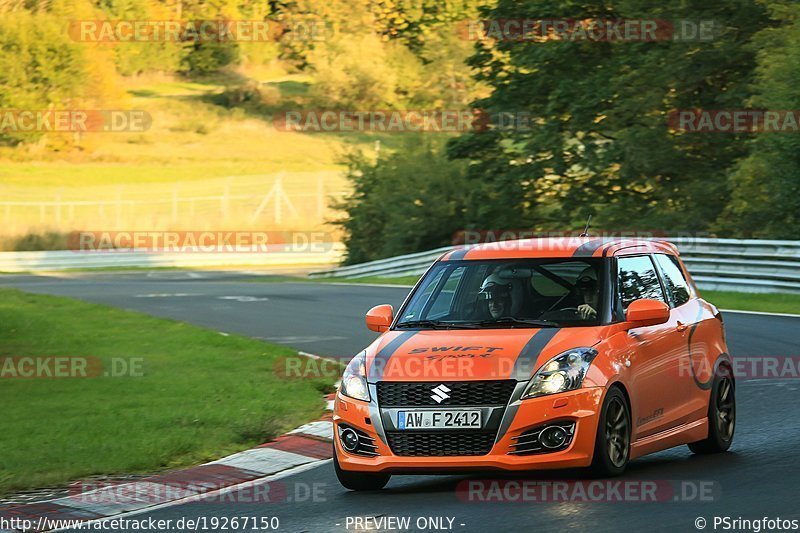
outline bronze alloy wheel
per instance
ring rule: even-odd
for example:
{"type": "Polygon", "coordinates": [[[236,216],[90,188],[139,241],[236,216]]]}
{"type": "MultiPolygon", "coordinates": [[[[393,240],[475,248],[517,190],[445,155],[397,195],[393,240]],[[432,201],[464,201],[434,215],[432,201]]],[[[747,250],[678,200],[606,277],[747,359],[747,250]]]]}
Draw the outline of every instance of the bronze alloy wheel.
{"type": "Polygon", "coordinates": [[[627,409],[620,398],[614,396],[608,405],[605,428],[606,443],[606,447],[609,460],[615,467],[620,468],[626,464],[628,457],[630,428],[630,424],[627,414],[627,409]]]}
{"type": "Polygon", "coordinates": [[[708,424],[708,436],[703,440],[688,444],[691,451],[699,454],[724,452],[729,449],[733,441],[735,429],[736,410],[735,397],[735,382],[728,368],[716,373],[710,396],[707,416],[708,424]]]}
{"type": "Polygon", "coordinates": [[[735,412],[734,389],[733,384],[730,378],[725,377],[720,380],[718,397],[716,399],[716,427],[720,438],[724,441],[731,441],[734,432],[735,420],[735,412]]]}

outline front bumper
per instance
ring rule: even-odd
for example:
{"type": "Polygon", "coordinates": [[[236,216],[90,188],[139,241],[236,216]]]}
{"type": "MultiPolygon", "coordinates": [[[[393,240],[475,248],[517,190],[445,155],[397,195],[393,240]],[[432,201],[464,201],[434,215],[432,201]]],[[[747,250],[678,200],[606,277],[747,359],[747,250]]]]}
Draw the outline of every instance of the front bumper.
{"type": "Polygon", "coordinates": [[[382,412],[374,399],[369,403],[352,399],[337,393],[334,406],[334,437],[335,449],[341,469],[351,471],[397,473],[424,473],[487,470],[522,470],[585,467],[591,464],[597,428],[604,392],[603,387],[592,387],[526,400],[516,400],[514,395],[504,411],[500,430],[488,454],[482,455],[435,456],[400,456],[393,453],[387,441],[382,421],[382,412]],[[575,421],[575,429],[569,446],[562,450],[531,455],[520,455],[510,454],[514,449],[514,439],[532,428],[556,421],[575,421]],[[344,450],[338,437],[340,426],[349,426],[367,434],[375,443],[377,456],[365,457],[349,453],[344,450]]]}

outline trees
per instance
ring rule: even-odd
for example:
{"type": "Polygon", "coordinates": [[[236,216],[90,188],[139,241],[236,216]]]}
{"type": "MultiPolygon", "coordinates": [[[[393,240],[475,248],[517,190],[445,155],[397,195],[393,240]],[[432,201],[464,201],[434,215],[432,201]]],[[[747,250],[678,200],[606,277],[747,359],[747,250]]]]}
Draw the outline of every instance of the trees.
{"type": "Polygon", "coordinates": [[[417,250],[423,250],[449,245],[455,232],[459,230],[464,216],[464,199],[470,186],[466,180],[466,164],[462,162],[452,163],[445,158],[443,152],[445,139],[434,135],[414,135],[406,138],[401,149],[378,161],[370,160],[362,154],[351,154],[347,159],[349,179],[352,185],[352,192],[338,207],[349,215],[338,224],[345,230],[346,262],[352,264],[417,250]]]}
{"type": "Polygon", "coordinates": [[[691,0],[654,5],[642,0],[561,2],[553,0],[502,0],[486,14],[489,19],[533,18],[600,19],[636,18],[714,20],[719,32],[712,41],[679,42],[515,41],[482,42],[470,62],[494,92],[474,105],[493,113],[529,113],[534,119],[534,127],[498,129],[494,135],[469,134],[451,143],[450,156],[470,161],[470,175],[484,186],[483,198],[495,198],[494,207],[471,206],[487,227],[528,225],[553,228],[578,227],[588,213],[594,214],[596,227],[698,231],[707,229],[729,200],[726,169],[745,152],[740,139],[734,135],[702,135],[669,131],[666,118],[670,110],[692,108],[720,109],[745,107],[755,64],[755,52],[744,44],[767,22],[764,8],[754,0],[691,0]]]}
{"type": "MultiPolygon", "coordinates": [[[[108,78],[115,75],[110,58],[102,51],[93,55],[83,47],[69,38],[58,16],[47,12],[35,13],[20,9],[11,16],[0,16],[0,109],[11,110],[43,110],[54,107],[76,109],[93,105],[115,95],[114,82],[108,78]]],[[[36,142],[46,134],[41,131],[22,131],[13,129],[0,129],[0,143],[15,145],[21,142],[36,142]]]]}
{"type": "MultiPolygon", "coordinates": [[[[751,237],[797,239],[800,208],[800,139],[796,133],[786,132],[753,134],[747,145],[749,154],[738,162],[731,170],[732,199],[715,227],[721,235],[751,237]]],[[[761,30],[754,39],[752,47],[757,51],[758,65],[752,98],[748,102],[751,108],[787,111],[800,109],[800,88],[797,82],[797,74],[800,70],[800,6],[788,0],[778,0],[767,3],[775,24],[761,30]]]]}

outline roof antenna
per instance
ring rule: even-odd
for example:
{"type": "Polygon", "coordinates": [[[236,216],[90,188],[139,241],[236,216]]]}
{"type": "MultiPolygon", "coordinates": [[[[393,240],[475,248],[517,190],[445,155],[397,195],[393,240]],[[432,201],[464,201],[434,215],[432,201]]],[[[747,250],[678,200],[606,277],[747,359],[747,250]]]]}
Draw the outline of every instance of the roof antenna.
{"type": "Polygon", "coordinates": [[[592,217],[591,213],[590,215],[589,213],[585,228],[583,232],[580,236],[581,237],[589,237],[588,233],[590,224],[592,217]]]}

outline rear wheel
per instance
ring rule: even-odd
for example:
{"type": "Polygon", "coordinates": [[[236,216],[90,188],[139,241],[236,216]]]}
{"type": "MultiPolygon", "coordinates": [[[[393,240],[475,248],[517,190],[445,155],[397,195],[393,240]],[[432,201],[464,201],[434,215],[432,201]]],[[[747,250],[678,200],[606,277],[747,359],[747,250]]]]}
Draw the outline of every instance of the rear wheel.
{"type": "Polygon", "coordinates": [[[335,449],[333,458],[335,473],[339,481],[345,488],[356,491],[369,491],[380,490],[387,484],[391,477],[389,474],[371,473],[358,472],[342,470],[339,463],[335,449]]]}
{"type": "Polygon", "coordinates": [[[709,433],[706,439],[688,445],[691,451],[697,454],[717,453],[726,451],[730,448],[734,436],[736,412],[734,383],[729,373],[722,373],[715,376],[709,403],[708,414],[708,421],[709,433]]]}
{"type": "Polygon", "coordinates": [[[600,477],[609,477],[619,475],[623,473],[629,461],[630,453],[631,420],[630,411],[625,397],[619,389],[614,386],[606,395],[601,412],[596,436],[594,454],[591,470],[594,475],[600,477]]]}

